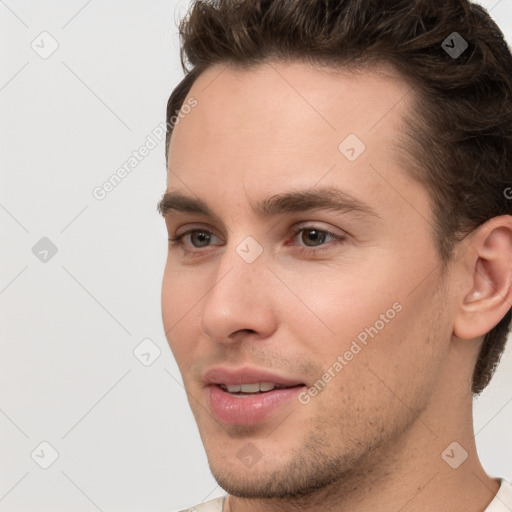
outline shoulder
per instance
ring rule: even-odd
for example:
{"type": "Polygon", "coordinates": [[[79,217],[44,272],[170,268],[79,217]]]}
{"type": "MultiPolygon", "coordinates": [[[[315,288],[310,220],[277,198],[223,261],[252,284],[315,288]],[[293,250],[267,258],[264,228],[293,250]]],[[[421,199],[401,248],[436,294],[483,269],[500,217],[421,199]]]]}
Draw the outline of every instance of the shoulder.
{"type": "Polygon", "coordinates": [[[217,498],[191,507],[178,512],[222,512],[224,504],[226,497],[217,498]]]}

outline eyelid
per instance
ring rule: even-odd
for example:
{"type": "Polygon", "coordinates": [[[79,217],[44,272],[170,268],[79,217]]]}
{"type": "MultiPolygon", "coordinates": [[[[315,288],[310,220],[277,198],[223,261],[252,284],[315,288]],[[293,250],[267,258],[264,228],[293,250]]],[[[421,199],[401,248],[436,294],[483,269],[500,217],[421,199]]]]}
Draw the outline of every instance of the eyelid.
{"type": "Polygon", "coordinates": [[[308,222],[298,224],[298,225],[293,227],[292,230],[295,234],[303,230],[309,229],[314,230],[318,230],[323,232],[328,233],[336,237],[347,237],[350,235],[345,231],[338,228],[327,227],[323,227],[320,223],[313,221],[306,221],[308,222]],[[339,233],[335,232],[339,230],[339,233]]]}
{"type": "MultiPolygon", "coordinates": [[[[184,236],[189,233],[198,231],[202,231],[210,233],[214,235],[218,238],[222,238],[217,234],[217,230],[207,224],[198,224],[200,225],[187,224],[183,229],[180,227],[175,230],[174,238],[178,238],[184,236]]],[[[174,231],[171,229],[169,229],[169,232],[174,231]]]]}

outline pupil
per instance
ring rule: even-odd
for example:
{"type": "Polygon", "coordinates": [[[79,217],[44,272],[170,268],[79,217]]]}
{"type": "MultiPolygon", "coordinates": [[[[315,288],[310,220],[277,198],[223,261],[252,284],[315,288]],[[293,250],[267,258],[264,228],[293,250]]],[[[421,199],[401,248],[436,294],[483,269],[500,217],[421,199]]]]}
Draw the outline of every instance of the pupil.
{"type": "MultiPolygon", "coordinates": [[[[325,237],[325,233],[315,229],[308,229],[304,231],[309,234],[306,238],[308,238],[313,241],[313,246],[315,242],[323,242],[325,237]],[[311,234],[316,234],[316,236],[314,235],[311,234]]],[[[306,243],[306,245],[311,245],[307,243],[306,243]]]]}
{"type": "Polygon", "coordinates": [[[197,240],[198,238],[199,240],[199,244],[197,245],[193,242],[193,245],[197,246],[202,246],[206,245],[209,241],[209,235],[204,232],[197,232],[192,234],[192,240],[195,236],[197,240]],[[202,243],[205,242],[207,243],[202,243]]]}

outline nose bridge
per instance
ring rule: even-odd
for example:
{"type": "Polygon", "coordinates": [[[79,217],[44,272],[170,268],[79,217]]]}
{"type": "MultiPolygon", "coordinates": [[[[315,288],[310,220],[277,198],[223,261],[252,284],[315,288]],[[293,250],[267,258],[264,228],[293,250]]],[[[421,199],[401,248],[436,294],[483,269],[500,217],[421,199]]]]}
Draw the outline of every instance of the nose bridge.
{"type": "Polygon", "coordinates": [[[215,281],[212,285],[212,289],[206,298],[214,298],[222,302],[226,301],[226,307],[230,306],[235,300],[240,300],[239,306],[243,306],[248,305],[253,302],[250,298],[255,298],[258,294],[257,286],[262,284],[263,278],[264,264],[262,256],[252,259],[251,248],[245,241],[237,244],[228,244],[224,253],[219,259],[219,263],[215,275],[215,281]]]}
{"type": "Polygon", "coordinates": [[[236,331],[249,330],[260,332],[268,330],[273,323],[271,318],[272,314],[267,294],[269,288],[264,284],[267,280],[265,276],[266,270],[263,248],[251,237],[247,237],[240,242],[232,244],[228,243],[224,252],[219,258],[214,279],[206,296],[201,306],[201,322],[204,333],[211,338],[220,341],[231,341],[230,335],[236,331]]]}

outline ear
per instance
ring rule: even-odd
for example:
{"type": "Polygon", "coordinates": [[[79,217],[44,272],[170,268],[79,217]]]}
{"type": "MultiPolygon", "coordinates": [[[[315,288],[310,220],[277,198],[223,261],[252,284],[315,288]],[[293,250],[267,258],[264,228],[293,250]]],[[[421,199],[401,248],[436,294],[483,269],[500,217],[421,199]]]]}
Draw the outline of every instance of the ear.
{"type": "Polygon", "coordinates": [[[493,218],[475,230],[471,237],[467,250],[462,258],[465,275],[464,281],[470,283],[469,290],[467,285],[462,295],[454,325],[454,335],[462,339],[474,339],[484,335],[497,325],[512,306],[512,216],[505,215],[493,218]]]}

